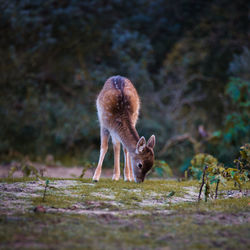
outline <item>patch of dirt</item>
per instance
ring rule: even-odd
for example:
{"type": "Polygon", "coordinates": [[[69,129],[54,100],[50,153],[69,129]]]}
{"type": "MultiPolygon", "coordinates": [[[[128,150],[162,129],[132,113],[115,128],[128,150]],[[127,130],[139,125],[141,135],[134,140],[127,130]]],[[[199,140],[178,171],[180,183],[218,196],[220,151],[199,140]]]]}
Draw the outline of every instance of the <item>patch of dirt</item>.
{"type": "Polygon", "coordinates": [[[126,216],[143,215],[147,215],[151,214],[150,212],[143,210],[124,210],[118,211],[120,210],[115,211],[111,210],[112,211],[101,209],[90,210],[88,209],[82,209],[82,208],[71,210],[73,209],[54,208],[49,208],[45,211],[49,212],[74,214],[88,215],[93,216],[99,215],[97,216],[103,215],[122,216],[126,216]]]}
{"type": "Polygon", "coordinates": [[[115,199],[115,196],[112,194],[109,195],[101,193],[102,192],[92,192],[91,195],[102,198],[113,200],[115,199]]]}

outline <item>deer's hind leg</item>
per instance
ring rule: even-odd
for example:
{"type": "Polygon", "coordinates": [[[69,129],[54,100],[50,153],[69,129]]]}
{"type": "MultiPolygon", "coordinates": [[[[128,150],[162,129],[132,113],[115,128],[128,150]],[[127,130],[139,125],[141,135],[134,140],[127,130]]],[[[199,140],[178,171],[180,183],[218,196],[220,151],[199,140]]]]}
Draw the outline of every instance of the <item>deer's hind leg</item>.
{"type": "Polygon", "coordinates": [[[110,135],[109,131],[107,129],[103,128],[101,128],[101,141],[100,154],[97,168],[96,169],[93,177],[93,181],[98,182],[101,174],[103,161],[106,153],[108,149],[108,143],[110,135]]]}
{"type": "Polygon", "coordinates": [[[112,180],[117,180],[115,181],[119,180],[120,176],[120,144],[119,140],[116,140],[118,139],[112,137],[113,146],[114,154],[114,170],[112,180]]]}

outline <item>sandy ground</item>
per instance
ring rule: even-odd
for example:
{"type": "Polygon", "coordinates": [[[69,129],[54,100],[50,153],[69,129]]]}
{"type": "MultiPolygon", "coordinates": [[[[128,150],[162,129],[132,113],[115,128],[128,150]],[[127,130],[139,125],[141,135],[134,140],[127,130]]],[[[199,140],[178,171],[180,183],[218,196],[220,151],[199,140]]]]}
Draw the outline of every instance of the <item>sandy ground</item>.
{"type": "MultiPolygon", "coordinates": [[[[48,177],[67,178],[78,177],[82,174],[83,167],[79,166],[66,167],[62,166],[49,166],[42,164],[37,163],[33,163],[34,166],[39,170],[43,170],[43,175],[48,177]]],[[[0,178],[4,178],[8,177],[8,174],[12,166],[8,165],[0,165],[0,178]]],[[[112,169],[103,169],[101,178],[102,177],[112,177],[112,169]]],[[[87,178],[92,178],[95,170],[93,167],[93,169],[87,170],[85,173],[84,177],[87,178]]],[[[13,175],[13,177],[23,177],[23,173],[20,171],[16,171],[13,175]]]]}

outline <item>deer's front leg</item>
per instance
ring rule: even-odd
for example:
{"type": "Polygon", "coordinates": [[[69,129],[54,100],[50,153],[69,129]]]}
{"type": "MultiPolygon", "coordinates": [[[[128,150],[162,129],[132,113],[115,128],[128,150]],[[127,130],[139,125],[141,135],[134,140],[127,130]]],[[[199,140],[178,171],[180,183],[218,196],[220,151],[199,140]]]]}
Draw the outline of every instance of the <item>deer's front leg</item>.
{"type": "Polygon", "coordinates": [[[130,176],[130,181],[134,181],[133,170],[132,169],[131,158],[128,152],[128,163],[130,164],[128,164],[130,171],[129,170],[130,176]]]}
{"type": "Polygon", "coordinates": [[[113,139],[113,143],[114,157],[114,169],[113,176],[112,180],[117,180],[115,181],[119,180],[120,176],[120,142],[117,140],[113,139]]]}
{"type": "Polygon", "coordinates": [[[123,147],[124,155],[124,181],[131,181],[130,174],[130,165],[129,167],[130,159],[129,154],[126,148],[123,147]]]}
{"type": "Polygon", "coordinates": [[[109,135],[110,135],[108,130],[103,128],[101,128],[101,142],[100,153],[98,165],[96,169],[93,177],[93,181],[97,182],[99,180],[101,173],[103,161],[106,153],[108,149],[108,147],[109,135]]]}

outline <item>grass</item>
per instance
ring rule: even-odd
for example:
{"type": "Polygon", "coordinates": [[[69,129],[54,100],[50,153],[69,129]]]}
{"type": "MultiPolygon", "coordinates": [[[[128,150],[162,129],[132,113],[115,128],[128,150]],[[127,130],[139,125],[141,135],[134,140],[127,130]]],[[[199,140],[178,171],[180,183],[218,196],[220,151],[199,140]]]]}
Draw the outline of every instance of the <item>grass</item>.
{"type": "Polygon", "coordinates": [[[202,201],[199,203],[188,203],[172,204],[171,209],[177,210],[181,212],[183,211],[200,212],[212,212],[210,211],[217,212],[225,212],[236,213],[240,211],[246,211],[250,212],[250,198],[248,197],[241,197],[243,198],[236,199],[234,198],[230,199],[214,200],[210,200],[207,202],[202,201]]]}
{"type": "MultiPolygon", "coordinates": [[[[0,216],[0,240],[2,248],[7,249],[23,248],[50,249],[67,249],[71,248],[76,249],[160,249],[167,246],[173,249],[246,249],[250,246],[249,235],[250,228],[241,208],[234,223],[225,223],[225,218],[230,218],[231,214],[217,213],[211,212],[207,214],[195,212],[188,212],[184,210],[170,215],[166,215],[136,216],[128,218],[123,218],[108,216],[89,217],[80,215],[50,214],[32,214],[12,217],[0,216]]],[[[222,201],[221,208],[224,206],[222,201]]]]}
{"type": "MultiPolygon", "coordinates": [[[[134,183],[130,183],[122,181],[114,182],[109,179],[103,179],[99,182],[94,184],[93,185],[91,179],[77,180],[77,185],[70,185],[65,188],[59,187],[54,187],[53,181],[58,179],[50,179],[49,189],[48,189],[45,202],[42,201],[40,197],[36,197],[32,198],[34,205],[42,204],[43,205],[47,205],[59,208],[64,208],[74,203],[84,202],[91,201],[107,201],[114,200],[123,204],[126,209],[133,209],[136,204],[150,197],[154,193],[154,199],[158,199],[166,197],[169,192],[174,191],[176,196],[180,197],[184,195],[182,187],[192,185],[195,183],[194,181],[186,183],[179,183],[175,181],[153,180],[149,180],[140,185],[134,183]]],[[[75,179],[63,179],[68,180],[76,181],[75,179]]]]}
{"type": "MultiPolygon", "coordinates": [[[[112,249],[237,249],[246,249],[250,247],[249,235],[250,231],[249,221],[250,207],[250,199],[247,197],[228,199],[209,200],[206,204],[203,200],[199,204],[195,202],[185,202],[175,203],[166,197],[169,192],[174,191],[175,195],[171,199],[184,197],[187,193],[186,187],[199,187],[199,183],[195,181],[186,181],[180,182],[172,180],[146,180],[143,184],[130,183],[122,181],[114,182],[109,179],[102,179],[97,183],[92,183],[91,179],[68,179],[50,178],[49,187],[44,203],[42,200],[43,192],[42,188],[33,192],[39,196],[19,198],[31,202],[33,208],[38,205],[54,209],[53,211],[45,214],[35,213],[30,208],[21,214],[17,212],[11,214],[0,212],[0,249],[112,249]],[[116,215],[105,213],[95,215],[71,214],[67,212],[75,205],[81,206],[88,211],[109,211],[120,212],[116,215]],[[143,207],[142,202],[149,199],[159,202],[143,207]],[[140,214],[127,216],[132,212],[137,210],[147,211],[148,215],[140,214]],[[163,206],[159,206],[163,202],[163,206]]],[[[16,186],[25,188],[31,181],[40,186],[44,186],[46,178],[38,182],[33,178],[26,178],[14,179],[0,180],[3,183],[16,183],[16,186]]],[[[221,186],[224,191],[235,189],[233,182],[225,187],[221,186]]],[[[18,199],[7,192],[5,197],[3,192],[1,196],[11,200],[18,199]]],[[[248,182],[244,189],[250,189],[248,182]]]]}

